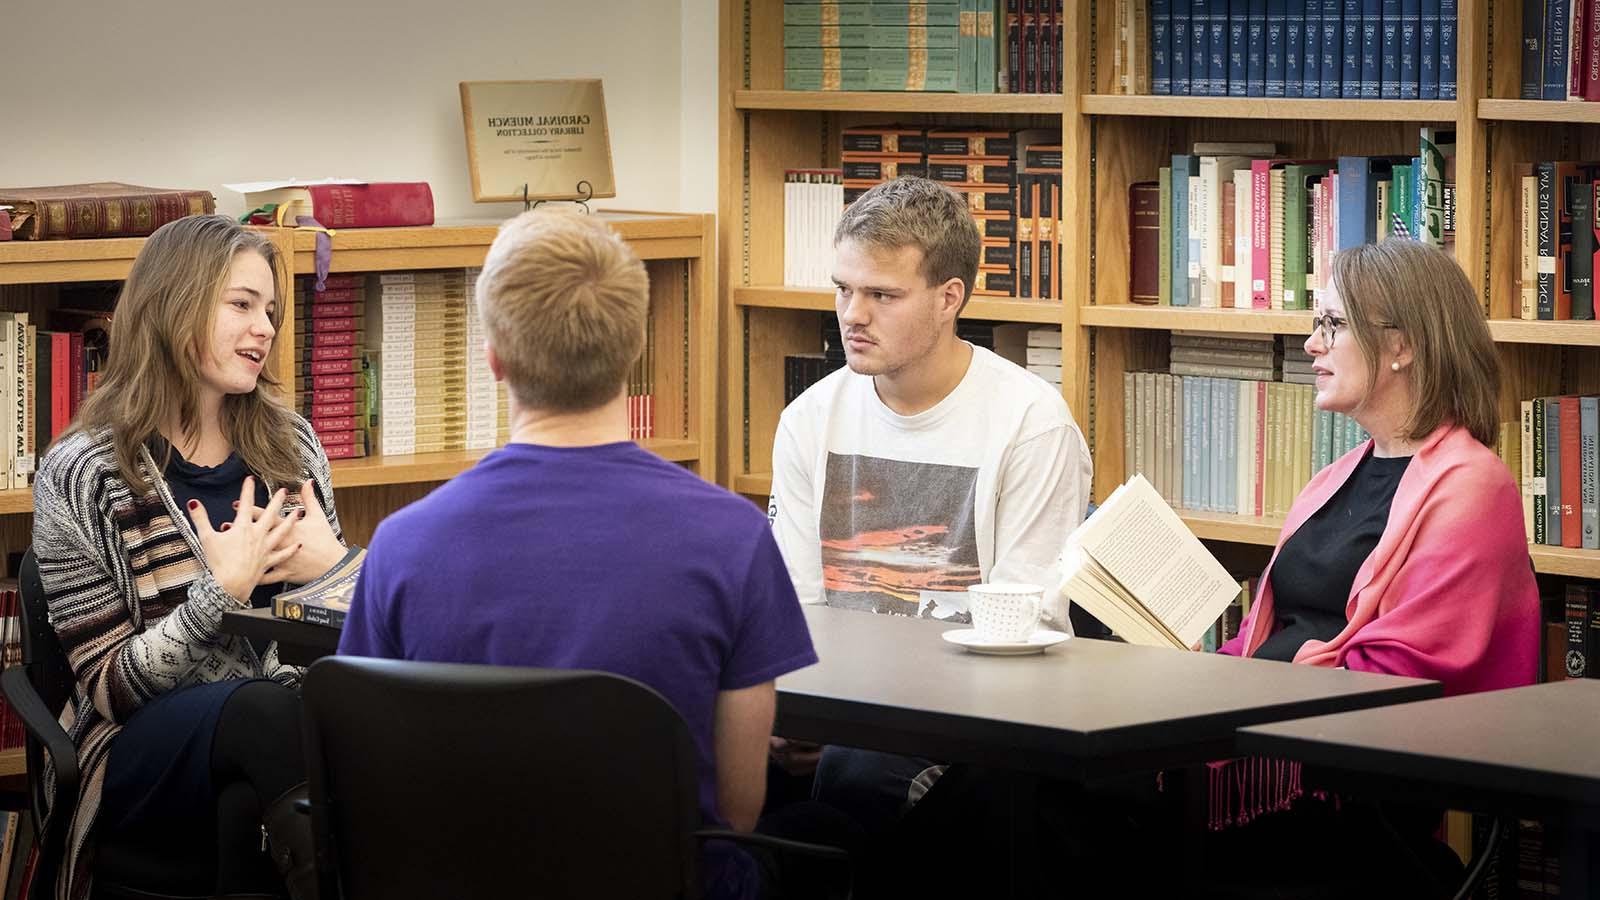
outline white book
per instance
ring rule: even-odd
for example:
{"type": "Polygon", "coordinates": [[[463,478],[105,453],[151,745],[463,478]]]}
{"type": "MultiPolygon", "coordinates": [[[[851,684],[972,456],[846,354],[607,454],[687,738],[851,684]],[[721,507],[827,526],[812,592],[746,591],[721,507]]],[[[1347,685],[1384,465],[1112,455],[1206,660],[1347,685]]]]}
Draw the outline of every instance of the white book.
{"type": "Polygon", "coordinates": [[[1199,177],[1201,184],[1201,203],[1200,272],[1200,306],[1214,308],[1220,306],[1220,297],[1223,278],[1221,258],[1222,234],[1222,192],[1225,186],[1233,184],[1235,174],[1242,169],[1248,172],[1251,158],[1246,156],[1210,156],[1199,159],[1199,177]]]}
{"type": "Polygon", "coordinates": [[[1030,329],[1027,333],[1027,347],[1047,347],[1062,348],[1062,333],[1059,326],[1030,329]]]}
{"type": "Polygon", "coordinates": [[[1253,255],[1251,251],[1251,224],[1252,175],[1249,167],[1234,171],[1233,178],[1236,204],[1234,238],[1235,244],[1234,284],[1233,307],[1240,309],[1250,309],[1252,305],[1252,273],[1253,255]]]}
{"type": "Polygon", "coordinates": [[[1195,646],[1239,593],[1238,583],[1205,548],[1144,477],[1136,474],[1111,494],[1090,517],[1067,537],[1061,556],[1061,595],[1085,609],[1129,643],[1185,649],[1195,646]]]}
{"type": "Polygon", "coordinates": [[[1062,348],[1027,347],[1026,352],[1027,365],[1046,365],[1060,367],[1062,363],[1062,348]]]}

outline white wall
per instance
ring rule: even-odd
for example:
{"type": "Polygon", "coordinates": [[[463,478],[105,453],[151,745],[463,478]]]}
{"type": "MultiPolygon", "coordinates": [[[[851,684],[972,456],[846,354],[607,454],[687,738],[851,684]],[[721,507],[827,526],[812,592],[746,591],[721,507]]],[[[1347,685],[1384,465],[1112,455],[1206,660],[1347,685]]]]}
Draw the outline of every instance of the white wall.
{"type": "Polygon", "coordinates": [[[457,85],[462,80],[601,77],[605,87],[618,196],[599,205],[638,209],[709,211],[715,209],[716,0],[276,0],[157,0],[149,3],[89,2],[0,2],[0,40],[6,47],[6,79],[0,83],[0,122],[8,123],[0,148],[0,187],[106,180],[212,190],[222,213],[242,213],[242,200],[222,183],[284,177],[342,176],[370,180],[427,180],[432,187],[438,218],[507,216],[519,206],[472,203],[457,85]]]}

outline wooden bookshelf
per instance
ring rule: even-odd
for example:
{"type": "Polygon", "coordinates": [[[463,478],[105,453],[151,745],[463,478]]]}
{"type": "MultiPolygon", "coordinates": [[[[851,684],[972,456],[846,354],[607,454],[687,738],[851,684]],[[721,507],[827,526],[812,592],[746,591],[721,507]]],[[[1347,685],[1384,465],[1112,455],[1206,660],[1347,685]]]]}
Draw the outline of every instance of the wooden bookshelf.
{"type": "Polygon", "coordinates": [[[1083,114],[1098,116],[1213,118],[1248,120],[1347,121],[1405,121],[1421,123],[1453,122],[1458,114],[1455,101],[1286,99],[1096,94],[1082,96],[1083,114]]]}
{"type": "Polygon", "coordinates": [[[1478,101],[1478,117],[1483,120],[1519,123],[1546,123],[1600,125],[1600,104],[1574,101],[1539,101],[1485,98],[1478,101]]]}
{"type": "MultiPolygon", "coordinates": [[[[444,481],[470,468],[492,451],[488,450],[457,450],[409,455],[376,455],[358,459],[338,460],[330,463],[335,489],[444,481]]],[[[639,442],[642,447],[672,462],[689,463],[698,461],[701,448],[697,441],[682,439],[649,439],[639,442]]]]}
{"type": "MultiPolygon", "coordinates": [[[[734,305],[741,307],[776,309],[803,310],[830,313],[835,312],[835,296],[832,290],[777,286],[759,287],[733,288],[734,305]]],[[[1006,322],[1060,324],[1062,315],[1061,303],[1051,301],[1022,300],[974,296],[962,312],[962,318],[967,319],[1006,322]]]]}
{"type": "Polygon", "coordinates": [[[26,751],[22,748],[8,749],[0,752],[0,777],[9,777],[22,775],[26,774],[26,751]]]}
{"type": "Polygon", "coordinates": [[[1278,334],[1309,335],[1311,328],[1312,313],[1300,311],[1219,309],[1140,305],[1122,303],[1084,307],[1080,312],[1080,323],[1090,327],[1161,330],[1190,330],[1244,334],[1278,334]]]}
{"type": "MultiPolygon", "coordinates": [[[[736,110],[782,110],[793,111],[991,115],[1010,114],[1062,115],[1064,100],[1061,94],[970,94],[903,92],[816,92],[773,90],[737,90],[732,94],[736,110]]],[[[781,51],[778,56],[781,65],[781,51]]]]}

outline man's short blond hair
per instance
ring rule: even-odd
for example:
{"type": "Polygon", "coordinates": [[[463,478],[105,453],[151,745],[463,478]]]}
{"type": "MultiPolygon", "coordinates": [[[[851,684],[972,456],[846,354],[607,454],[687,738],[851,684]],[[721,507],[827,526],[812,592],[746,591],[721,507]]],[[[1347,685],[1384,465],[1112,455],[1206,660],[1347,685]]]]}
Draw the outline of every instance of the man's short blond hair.
{"type": "Polygon", "coordinates": [[[490,248],[476,287],[476,301],[491,345],[500,362],[507,387],[518,404],[526,408],[574,412],[600,407],[617,395],[644,346],[649,300],[648,276],[644,265],[625,242],[598,218],[564,211],[534,210],[504,223],[490,248]]]}

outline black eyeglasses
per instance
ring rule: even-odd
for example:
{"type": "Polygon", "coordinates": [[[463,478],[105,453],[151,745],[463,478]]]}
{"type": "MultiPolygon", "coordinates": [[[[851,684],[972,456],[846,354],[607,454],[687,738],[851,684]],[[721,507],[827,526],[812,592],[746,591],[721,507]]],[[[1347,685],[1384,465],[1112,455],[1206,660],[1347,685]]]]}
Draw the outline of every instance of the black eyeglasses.
{"type": "MultiPolygon", "coordinates": [[[[1313,332],[1319,334],[1327,350],[1331,351],[1335,346],[1337,334],[1343,331],[1348,326],[1348,320],[1332,314],[1325,314],[1316,317],[1312,320],[1313,332]]],[[[1377,323],[1380,328],[1395,330],[1399,327],[1391,323],[1377,323]]]]}

